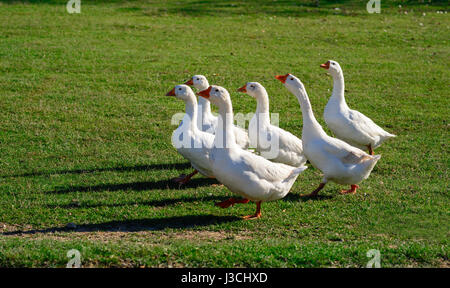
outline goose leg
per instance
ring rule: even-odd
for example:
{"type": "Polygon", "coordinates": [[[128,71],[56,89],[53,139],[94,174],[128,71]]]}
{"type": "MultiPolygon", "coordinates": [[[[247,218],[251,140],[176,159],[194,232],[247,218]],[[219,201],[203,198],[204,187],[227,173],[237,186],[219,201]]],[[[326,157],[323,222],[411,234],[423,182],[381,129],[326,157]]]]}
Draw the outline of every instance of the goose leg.
{"type": "Polygon", "coordinates": [[[374,152],[370,144],[368,146],[369,153],[370,155],[374,155],[374,152]]]}
{"type": "Polygon", "coordinates": [[[249,201],[249,199],[245,199],[229,198],[230,199],[217,203],[215,203],[215,206],[218,206],[222,208],[227,208],[234,205],[235,204],[241,203],[242,204],[247,204],[249,201]]]}
{"type": "Polygon", "coordinates": [[[347,190],[341,190],[340,194],[354,194],[356,193],[356,189],[360,188],[359,187],[359,186],[355,184],[356,185],[351,185],[351,188],[347,190]]]}
{"type": "Polygon", "coordinates": [[[244,216],[243,215],[243,219],[247,220],[252,219],[260,218],[261,216],[261,201],[257,202],[256,201],[257,208],[255,214],[244,216]]]}
{"type": "Polygon", "coordinates": [[[319,191],[323,189],[326,183],[320,183],[320,184],[314,191],[309,194],[304,194],[300,196],[304,197],[315,197],[317,196],[319,191]]]}
{"type": "Polygon", "coordinates": [[[180,184],[181,185],[186,184],[194,175],[198,173],[197,169],[196,171],[195,169],[191,174],[187,175],[183,174],[177,177],[172,179],[175,182],[180,184]]]}

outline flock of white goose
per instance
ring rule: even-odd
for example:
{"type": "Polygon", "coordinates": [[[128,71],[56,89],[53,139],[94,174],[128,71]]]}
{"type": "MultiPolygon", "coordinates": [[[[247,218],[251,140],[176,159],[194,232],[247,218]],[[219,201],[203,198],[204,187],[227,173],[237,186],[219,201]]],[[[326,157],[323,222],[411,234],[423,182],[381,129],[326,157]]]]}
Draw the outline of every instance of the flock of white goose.
{"type": "Polygon", "coordinates": [[[319,66],[328,70],[334,82],[332,95],[324,111],[324,120],[336,138],[328,136],[314,116],[308,96],[303,84],[298,78],[291,74],[275,76],[299,101],[303,117],[303,127],[301,140],[292,134],[270,123],[269,110],[269,97],[264,87],[256,82],[250,82],[237,90],[255,98],[257,102],[256,112],[249,124],[249,133],[243,129],[234,125],[234,118],[232,104],[228,91],[222,87],[209,84],[205,76],[197,75],[182,85],[178,85],[165,95],[184,100],[186,113],[180,125],[173,133],[172,143],[183,141],[190,144],[177,147],[178,152],[190,161],[195,171],[188,175],[182,175],[173,180],[183,185],[199,172],[207,177],[215,178],[233,192],[245,198],[231,198],[215,205],[226,208],[238,203],[247,203],[251,200],[257,204],[256,213],[243,217],[249,219],[261,217],[261,203],[285,197],[301,172],[308,168],[305,165],[307,160],[324,174],[319,187],[306,196],[315,197],[328,181],[351,185],[349,190],[341,190],[341,194],[354,194],[359,187],[357,184],[368,177],[381,156],[373,154],[373,150],[387,139],[396,136],[385,131],[363,114],[348,107],[344,97],[344,79],[342,69],[337,62],[331,60],[319,66]],[[261,147],[260,143],[268,139],[278,139],[276,155],[267,156],[267,146],[261,147]],[[218,107],[218,117],[214,116],[211,112],[210,102],[218,107]],[[194,86],[198,91],[199,99],[197,105],[197,99],[190,86],[194,86]],[[246,149],[253,146],[256,154],[246,149]],[[362,150],[369,149],[367,153],[362,150]]]}

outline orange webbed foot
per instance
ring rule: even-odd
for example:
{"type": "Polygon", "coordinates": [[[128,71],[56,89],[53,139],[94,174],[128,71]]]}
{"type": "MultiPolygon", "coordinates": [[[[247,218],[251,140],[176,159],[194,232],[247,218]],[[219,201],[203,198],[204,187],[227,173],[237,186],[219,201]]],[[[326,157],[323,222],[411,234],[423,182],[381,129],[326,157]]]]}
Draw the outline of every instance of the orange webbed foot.
{"type": "Polygon", "coordinates": [[[233,205],[233,204],[230,200],[230,199],[217,203],[215,203],[215,206],[218,206],[222,208],[227,208],[233,205]]]}
{"type": "Polygon", "coordinates": [[[344,195],[347,194],[354,194],[356,193],[356,189],[360,188],[359,187],[358,185],[351,185],[351,188],[347,190],[344,190],[344,189],[340,191],[340,194],[344,195]]]}
{"type": "Polygon", "coordinates": [[[185,184],[190,181],[191,178],[199,172],[196,170],[195,170],[190,174],[189,175],[181,174],[181,175],[177,177],[171,180],[179,184],[180,186],[185,184]]]}
{"type": "Polygon", "coordinates": [[[215,204],[215,206],[218,206],[222,208],[227,208],[234,205],[239,203],[244,204],[248,203],[250,201],[247,199],[243,199],[229,198],[229,199],[215,204]]]}
{"type": "Polygon", "coordinates": [[[306,198],[311,197],[309,198],[316,197],[318,196],[318,193],[311,192],[313,193],[305,194],[301,194],[300,197],[304,197],[306,198]]]}
{"type": "Polygon", "coordinates": [[[211,187],[224,187],[224,185],[222,184],[212,184],[211,187]]]}
{"type": "Polygon", "coordinates": [[[245,216],[241,217],[245,220],[248,220],[261,218],[261,201],[257,202],[256,205],[257,205],[255,214],[245,216]]]}
{"type": "Polygon", "coordinates": [[[308,194],[302,194],[299,196],[304,197],[317,197],[317,196],[319,192],[319,191],[323,189],[325,185],[325,183],[321,183],[314,191],[308,194]]]}
{"type": "Polygon", "coordinates": [[[173,181],[177,183],[179,183],[183,181],[183,179],[185,179],[187,175],[186,174],[182,174],[178,176],[179,177],[172,178],[172,182],[173,181]]]}
{"type": "Polygon", "coordinates": [[[250,220],[254,219],[261,218],[261,213],[256,214],[256,213],[254,214],[241,217],[245,220],[250,220]]]}

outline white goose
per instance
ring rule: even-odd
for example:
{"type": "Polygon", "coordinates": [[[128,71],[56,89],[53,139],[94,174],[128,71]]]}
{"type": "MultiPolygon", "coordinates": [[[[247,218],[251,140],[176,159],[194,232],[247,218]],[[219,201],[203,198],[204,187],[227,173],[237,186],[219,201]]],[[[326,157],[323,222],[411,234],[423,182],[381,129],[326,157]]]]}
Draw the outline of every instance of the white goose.
{"type": "Polygon", "coordinates": [[[367,178],[381,156],[379,155],[372,156],[357,148],[352,146],[341,140],[328,136],[314,117],[310,102],[307,94],[302,82],[296,77],[290,74],[276,76],[292,94],[296,96],[300,104],[303,117],[303,124],[302,137],[304,153],[313,166],[322,171],[324,175],[323,180],[319,187],[307,196],[316,196],[329,180],[341,184],[351,184],[350,190],[342,190],[340,194],[356,193],[356,189],[359,188],[358,183],[367,178]]]}
{"type": "Polygon", "coordinates": [[[181,175],[173,180],[181,184],[187,183],[193,176],[199,172],[203,175],[212,178],[214,177],[210,161],[210,151],[214,142],[214,135],[201,131],[197,128],[197,100],[195,94],[189,86],[183,85],[178,85],[165,95],[168,96],[173,96],[184,101],[185,103],[185,115],[180,125],[172,134],[172,144],[176,147],[178,152],[185,158],[191,162],[191,164],[195,170],[190,175],[181,175]]]}
{"type": "MultiPolygon", "coordinates": [[[[211,109],[210,102],[202,97],[198,97],[198,109],[199,113],[197,119],[197,125],[200,130],[206,132],[213,134],[215,133],[217,126],[217,121],[218,121],[217,117],[212,114],[211,109]]],[[[209,83],[205,76],[201,75],[194,75],[191,79],[184,83],[186,85],[193,86],[199,91],[205,90],[209,87],[209,83]]]]}
{"type": "Polygon", "coordinates": [[[231,100],[228,91],[222,87],[216,86],[210,86],[209,88],[198,93],[198,95],[206,98],[214,104],[219,107],[219,123],[214,142],[214,146],[211,151],[210,158],[212,162],[212,169],[215,176],[218,180],[233,192],[247,198],[239,200],[231,198],[216,205],[226,208],[236,203],[246,203],[250,200],[255,201],[257,205],[255,214],[243,217],[244,219],[261,218],[261,203],[267,201],[280,199],[286,196],[299,174],[307,168],[306,166],[301,166],[297,168],[283,164],[271,162],[264,158],[242,149],[235,143],[235,135],[232,128],[234,118],[231,100]]]}
{"type": "Polygon", "coordinates": [[[374,155],[373,150],[382,144],[386,140],[396,136],[385,131],[370,119],[361,113],[348,107],[344,97],[344,81],[343,72],[339,64],[335,61],[329,59],[325,64],[321,64],[320,67],[327,69],[333,78],[333,90],[332,95],[327,104],[324,111],[324,119],[330,130],[334,133],[336,137],[352,145],[361,149],[368,149],[370,155],[374,155]]]}
{"type": "Polygon", "coordinates": [[[256,99],[257,103],[256,111],[249,124],[249,137],[251,147],[256,147],[256,151],[260,152],[261,156],[274,162],[278,162],[297,167],[305,164],[307,160],[303,153],[303,148],[302,141],[292,134],[270,123],[269,108],[269,98],[266,90],[259,82],[250,82],[237,90],[241,92],[246,93],[256,99]]]}
{"type": "MultiPolygon", "coordinates": [[[[217,128],[218,124],[218,118],[211,113],[210,102],[203,98],[204,97],[199,97],[198,104],[199,102],[199,111],[201,111],[201,117],[199,113],[198,122],[198,126],[200,130],[206,132],[214,134],[217,128]]],[[[247,149],[249,146],[249,139],[248,134],[245,130],[240,127],[233,125],[233,128],[237,144],[244,149],[247,149]]],[[[205,76],[201,75],[195,75],[184,84],[193,86],[200,91],[207,89],[209,87],[209,83],[205,76]]]]}

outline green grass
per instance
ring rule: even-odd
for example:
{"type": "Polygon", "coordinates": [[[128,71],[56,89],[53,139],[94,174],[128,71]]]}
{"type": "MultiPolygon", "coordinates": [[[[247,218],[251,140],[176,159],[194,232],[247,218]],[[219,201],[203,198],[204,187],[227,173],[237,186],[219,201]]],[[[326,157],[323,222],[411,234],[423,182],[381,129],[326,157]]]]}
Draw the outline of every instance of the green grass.
{"type": "Polygon", "coordinates": [[[69,15],[65,10],[65,1],[50,1],[0,1],[0,156],[0,266],[65,266],[67,251],[73,248],[81,250],[83,266],[266,267],[364,267],[368,260],[365,253],[371,249],[380,249],[382,267],[425,267],[450,265],[448,244],[450,216],[448,172],[449,164],[449,102],[448,98],[449,16],[435,12],[447,10],[446,1],[418,5],[418,1],[382,1],[381,14],[367,14],[364,1],[321,1],[318,8],[310,1],[82,1],[82,13],[69,15]],[[271,111],[280,113],[280,127],[301,136],[301,112],[296,99],[273,76],[277,74],[292,73],[302,79],[308,91],[316,117],[323,124],[322,111],[332,90],[332,80],[319,65],[329,59],[337,60],[344,70],[349,105],[374,119],[379,125],[399,136],[377,149],[382,158],[356,195],[339,196],[340,185],[328,184],[318,200],[302,199],[299,195],[313,190],[321,180],[320,172],[312,167],[301,174],[286,199],[262,204],[263,218],[253,221],[243,221],[238,217],[254,212],[255,204],[240,205],[227,209],[215,208],[214,203],[234,195],[224,187],[212,186],[215,181],[198,176],[188,185],[179,189],[168,180],[192,169],[170,144],[172,114],[183,111],[183,103],[163,95],[198,72],[206,75],[212,84],[224,86],[231,92],[235,112],[252,113],[256,105],[252,98],[234,91],[248,81],[258,81],[266,87],[271,101],[271,111]],[[77,229],[63,229],[70,222],[77,224],[77,229]]]}

